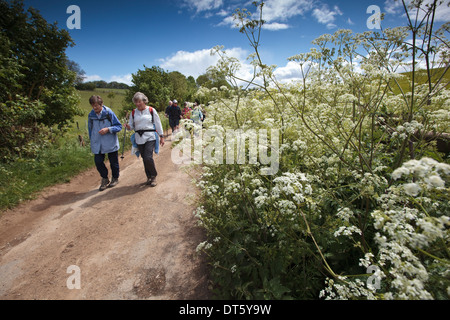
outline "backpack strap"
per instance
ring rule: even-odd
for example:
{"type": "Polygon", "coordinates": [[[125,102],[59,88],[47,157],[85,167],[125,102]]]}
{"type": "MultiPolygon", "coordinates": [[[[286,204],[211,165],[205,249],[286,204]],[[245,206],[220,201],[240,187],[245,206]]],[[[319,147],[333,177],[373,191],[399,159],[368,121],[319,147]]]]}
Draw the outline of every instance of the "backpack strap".
{"type": "MultiPolygon", "coordinates": [[[[108,109],[104,106],[103,105],[103,110],[104,110],[106,114],[106,118],[111,124],[112,126],[112,118],[110,113],[108,109]]],[[[99,121],[106,119],[104,118],[100,118],[100,119],[97,117],[91,117],[90,116],[89,121],[92,127],[94,120],[99,121]]]]}
{"type": "MultiPolygon", "coordinates": [[[[155,129],[143,130],[137,130],[135,129],[135,132],[139,134],[141,136],[146,132],[156,132],[155,119],[154,118],[153,108],[151,107],[148,108],[151,110],[149,110],[152,116],[152,122],[155,128],[155,129]]],[[[133,126],[135,127],[134,118],[136,109],[133,109],[132,112],[133,126]]]]}
{"type": "Polygon", "coordinates": [[[112,119],[109,111],[104,105],[104,109],[106,112],[106,117],[110,122],[112,126],[112,119]]]}
{"type": "MultiPolygon", "coordinates": [[[[149,110],[152,116],[152,123],[155,124],[155,120],[154,116],[153,109],[152,107],[149,107],[150,110],[149,110]]],[[[136,109],[134,109],[132,110],[132,114],[133,124],[134,122],[134,117],[136,109]]]]}

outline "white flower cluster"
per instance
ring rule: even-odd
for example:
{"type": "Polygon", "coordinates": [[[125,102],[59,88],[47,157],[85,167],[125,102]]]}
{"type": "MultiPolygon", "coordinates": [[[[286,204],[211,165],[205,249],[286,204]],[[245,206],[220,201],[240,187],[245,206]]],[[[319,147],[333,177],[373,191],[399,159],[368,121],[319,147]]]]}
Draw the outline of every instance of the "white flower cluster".
{"type": "Polygon", "coordinates": [[[376,193],[377,189],[379,189],[387,186],[388,182],[386,178],[381,175],[374,174],[367,172],[359,179],[358,186],[362,195],[370,196],[374,196],[376,193]]]}
{"type": "Polygon", "coordinates": [[[430,113],[429,117],[430,121],[432,124],[432,128],[438,132],[449,132],[450,127],[449,122],[450,124],[450,110],[440,109],[430,113]]]}
{"type": "Polygon", "coordinates": [[[286,172],[281,176],[276,178],[272,181],[276,184],[272,190],[273,196],[278,197],[280,193],[281,193],[287,196],[293,196],[293,197],[297,204],[304,202],[304,198],[303,195],[307,195],[312,193],[312,189],[305,174],[301,173],[294,173],[286,172]]]}
{"type": "Polygon", "coordinates": [[[354,216],[354,214],[351,209],[350,209],[346,207],[338,210],[337,215],[342,221],[344,225],[339,227],[334,233],[334,237],[344,236],[351,237],[354,233],[357,234],[361,235],[362,231],[357,227],[351,224],[351,220],[354,216]]]}
{"type": "Polygon", "coordinates": [[[418,196],[422,189],[445,189],[445,183],[441,176],[450,176],[450,165],[444,163],[440,163],[433,159],[429,158],[423,158],[420,160],[411,160],[403,164],[403,166],[395,170],[392,174],[392,178],[395,180],[402,179],[410,181],[403,185],[403,189],[406,194],[414,197],[418,196]]]}
{"type": "Polygon", "coordinates": [[[379,252],[379,265],[388,264],[390,277],[394,279],[391,282],[391,291],[384,294],[384,299],[400,299],[404,300],[415,299],[432,299],[431,294],[425,290],[425,284],[428,280],[429,276],[425,267],[421,262],[407,246],[401,245],[394,240],[387,242],[383,242],[379,252]]]}
{"type": "Polygon", "coordinates": [[[306,142],[300,139],[295,141],[292,144],[292,150],[297,152],[298,151],[302,151],[307,150],[307,146],[306,142]]]}
{"type": "MultiPolygon", "coordinates": [[[[342,276],[334,280],[329,278],[326,282],[326,287],[321,293],[321,297],[328,299],[348,299],[365,297],[369,299],[375,299],[381,297],[385,299],[433,299],[432,294],[426,290],[426,285],[430,278],[426,262],[418,256],[417,252],[426,252],[433,244],[442,241],[446,247],[450,238],[450,219],[449,212],[443,213],[437,210],[441,207],[431,199],[438,190],[445,191],[445,180],[450,174],[450,166],[427,157],[420,160],[411,160],[393,172],[392,176],[395,180],[402,179],[407,183],[391,186],[386,193],[378,198],[379,208],[371,213],[373,220],[373,225],[377,231],[374,238],[375,242],[378,246],[376,255],[370,252],[360,259],[360,266],[365,267],[376,265],[378,269],[376,276],[383,281],[389,282],[389,291],[375,296],[376,291],[368,284],[364,284],[359,280],[349,280],[342,276]],[[423,204],[427,204],[428,211],[424,209],[423,204]],[[417,197],[421,191],[421,197],[417,197]],[[408,198],[404,195],[414,197],[408,198]]],[[[354,214],[350,208],[340,208],[337,214],[344,224],[335,231],[334,236],[350,236],[354,233],[360,233],[359,229],[350,224],[354,214]]],[[[448,270],[448,264],[435,257],[430,261],[437,265],[441,264],[441,269],[448,270]]]]}
{"type": "Polygon", "coordinates": [[[203,241],[205,242],[201,242],[196,248],[196,251],[197,253],[202,251],[210,249],[212,246],[212,244],[207,242],[208,241],[203,241]]]}
{"type": "Polygon", "coordinates": [[[325,300],[339,300],[358,299],[365,298],[369,300],[376,300],[375,289],[370,286],[366,287],[366,283],[359,279],[356,279],[352,281],[348,280],[347,278],[339,275],[337,281],[327,278],[325,282],[326,286],[319,294],[319,298],[325,298],[325,300]]]}
{"type": "Polygon", "coordinates": [[[391,280],[391,291],[384,294],[385,299],[431,299],[434,297],[424,288],[430,276],[424,264],[414,253],[418,250],[426,251],[428,247],[439,239],[448,240],[450,236],[449,230],[450,220],[449,215],[432,216],[413,201],[409,203],[402,195],[402,191],[409,196],[416,197],[422,191],[426,192],[420,200],[424,202],[425,196],[445,188],[445,183],[440,174],[447,176],[450,172],[450,166],[428,158],[424,158],[420,160],[412,160],[407,162],[401,167],[394,171],[392,175],[395,180],[401,178],[413,181],[399,186],[393,186],[388,189],[388,193],[379,198],[381,209],[373,211],[372,216],[375,220],[374,227],[380,231],[376,233],[375,240],[379,247],[378,258],[378,265],[388,268],[391,280]]]}
{"type": "Polygon", "coordinates": [[[404,123],[403,125],[397,126],[396,130],[392,135],[392,137],[397,137],[397,136],[401,139],[406,139],[409,135],[413,135],[417,132],[423,129],[424,125],[420,123],[415,120],[412,120],[414,121],[404,123]]]}

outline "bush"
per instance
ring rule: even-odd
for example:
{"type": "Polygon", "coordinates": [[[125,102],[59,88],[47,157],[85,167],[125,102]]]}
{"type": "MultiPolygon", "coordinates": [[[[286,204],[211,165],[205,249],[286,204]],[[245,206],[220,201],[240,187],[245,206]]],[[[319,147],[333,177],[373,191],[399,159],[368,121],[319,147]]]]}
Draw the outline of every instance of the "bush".
{"type": "MultiPolygon", "coordinates": [[[[450,167],[448,158],[437,150],[435,138],[448,130],[446,118],[449,112],[449,92],[444,84],[427,79],[427,84],[416,82],[415,73],[399,74],[395,72],[407,59],[419,59],[403,45],[411,29],[414,37],[419,36],[416,29],[398,28],[384,31],[384,35],[369,33],[355,35],[347,30],[340,30],[333,35],[325,35],[312,42],[318,47],[290,59],[298,63],[304,77],[303,82],[286,85],[277,82],[271,69],[260,61],[257,42],[252,43],[257,76],[264,76],[264,81],[250,82],[257,90],[246,91],[237,85],[233,90],[213,88],[207,92],[215,99],[209,106],[205,126],[227,129],[265,129],[278,128],[280,132],[280,170],[273,176],[262,175],[259,170],[262,163],[238,165],[222,165],[203,163],[203,174],[197,183],[202,190],[202,202],[196,213],[209,238],[197,248],[209,256],[216,292],[219,298],[234,299],[448,299],[450,295],[450,255],[448,250],[450,235],[449,197],[450,167]],[[367,57],[362,59],[357,70],[351,62],[357,57],[367,57]],[[410,84],[411,91],[402,87],[399,79],[410,84]],[[431,132],[435,139],[424,138],[431,132]]],[[[228,58],[218,49],[221,59],[217,67],[229,77],[235,80],[236,61],[228,58]]],[[[238,15],[242,24],[241,31],[249,35],[262,26],[263,20],[245,21],[246,15],[238,15]]],[[[425,55],[441,55],[429,46],[425,55]]],[[[443,71],[437,67],[429,66],[429,74],[443,71]]],[[[441,42],[442,32],[434,39],[441,42]]],[[[246,149],[246,160],[251,156],[246,149]]]]}
{"type": "Polygon", "coordinates": [[[40,149],[44,147],[49,143],[50,131],[45,127],[38,123],[44,115],[44,104],[38,101],[30,101],[26,98],[18,97],[15,101],[9,101],[5,103],[0,103],[0,151],[1,157],[0,162],[5,162],[10,161],[16,157],[27,157],[32,158],[36,156],[40,149]]]}

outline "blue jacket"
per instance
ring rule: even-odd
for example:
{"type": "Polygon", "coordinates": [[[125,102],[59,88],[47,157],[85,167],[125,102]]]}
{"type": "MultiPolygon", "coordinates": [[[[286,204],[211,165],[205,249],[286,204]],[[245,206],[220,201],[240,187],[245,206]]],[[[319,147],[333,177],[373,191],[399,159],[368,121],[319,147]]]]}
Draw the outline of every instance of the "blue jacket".
{"type": "MultiPolygon", "coordinates": [[[[132,154],[135,154],[139,159],[140,153],[138,150],[138,145],[136,144],[135,135],[137,133],[133,133],[130,138],[132,145],[132,154]]],[[[160,145],[159,139],[159,135],[157,134],[154,136],[156,137],[155,148],[154,152],[157,154],[159,154],[159,143],[160,145]]]]}
{"type": "Polygon", "coordinates": [[[103,106],[103,109],[99,117],[93,109],[88,116],[88,125],[91,148],[92,153],[97,154],[105,154],[114,152],[120,150],[118,135],[116,134],[122,130],[122,125],[114,113],[109,107],[103,106]],[[99,131],[104,128],[109,128],[109,133],[104,135],[100,135],[99,131]]]}

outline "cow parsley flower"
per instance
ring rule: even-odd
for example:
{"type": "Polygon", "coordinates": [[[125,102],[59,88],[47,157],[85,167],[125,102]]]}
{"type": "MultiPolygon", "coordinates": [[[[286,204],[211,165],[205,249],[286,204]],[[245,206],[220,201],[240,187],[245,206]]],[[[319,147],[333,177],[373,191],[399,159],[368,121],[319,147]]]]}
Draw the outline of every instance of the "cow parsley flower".
{"type": "Polygon", "coordinates": [[[403,184],[403,188],[406,194],[411,196],[416,197],[419,193],[421,190],[420,186],[418,184],[414,183],[409,183],[404,185],[403,184]]]}
{"type": "Polygon", "coordinates": [[[425,179],[425,182],[430,186],[436,188],[444,188],[445,184],[445,183],[439,175],[433,175],[425,179]]]}

